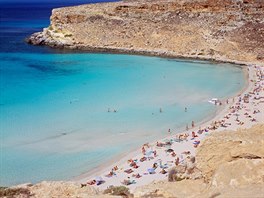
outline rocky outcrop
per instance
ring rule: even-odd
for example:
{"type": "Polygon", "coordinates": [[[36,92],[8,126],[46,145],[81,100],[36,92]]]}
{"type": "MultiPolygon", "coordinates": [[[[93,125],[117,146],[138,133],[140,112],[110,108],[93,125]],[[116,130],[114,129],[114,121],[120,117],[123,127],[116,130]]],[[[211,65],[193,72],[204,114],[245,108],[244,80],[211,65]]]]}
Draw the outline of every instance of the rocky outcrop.
{"type": "Polygon", "coordinates": [[[18,195],[7,196],[5,197],[20,198],[73,198],[121,198],[121,196],[116,196],[106,195],[101,192],[100,192],[93,187],[89,186],[81,186],[80,184],[72,182],[64,182],[60,181],[54,182],[56,181],[50,182],[44,181],[42,182],[34,185],[30,184],[25,184],[13,187],[11,188],[15,189],[19,189],[24,191],[22,192],[27,192],[27,194],[23,193],[18,194],[18,195]]]}
{"type": "Polygon", "coordinates": [[[194,1],[186,0],[166,0],[136,1],[128,0],[121,2],[93,4],[71,7],[55,9],[52,11],[51,24],[40,33],[34,34],[27,41],[33,44],[48,45],[54,47],[99,51],[115,51],[123,53],[135,53],[167,56],[199,58],[232,61],[264,63],[264,1],[260,0],[198,0],[194,1]]]}
{"type": "Polygon", "coordinates": [[[202,172],[198,169],[196,164],[195,161],[195,157],[193,156],[189,156],[184,160],[184,164],[180,164],[174,167],[169,170],[168,179],[169,182],[182,181],[180,180],[187,179],[201,179],[202,177],[202,172]]]}
{"type": "Polygon", "coordinates": [[[264,139],[262,138],[264,134],[264,125],[253,127],[251,130],[241,129],[235,132],[217,132],[210,135],[202,144],[197,153],[197,164],[198,168],[202,171],[206,181],[212,181],[214,185],[219,186],[219,176],[223,182],[222,174],[221,176],[221,170],[225,169],[227,174],[228,178],[225,183],[227,185],[234,183],[242,176],[245,180],[241,179],[246,183],[246,182],[254,179],[255,183],[264,182],[264,139]],[[247,174],[253,175],[251,179],[247,178],[247,174]],[[253,170],[252,167],[256,167],[253,170]],[[220,171],[220,174],[216,171],[220,171]],[[232,180],[232,174],[234,178],[232,180]],[[256,178],[253,178],[255,174],[256,178]],[[243,172],[245,174],[240,174],[243,172]],[[251,171],[255,171],[254,173],[251,171]]]}
{"type": "MultiPolygon", "coordinates": [[[[202,179],[189,177],[186,177],[179,181],[175,182],[165,182],[167,181],[154,182],[149,185],[137,188],[134,193],[135,197],[185,197],[220,197],[263,197],[264,191],[263,184],[264,186],[264,125],[257,125],[250,129],[246,129],[235,131],[214,132],[204,140],[198,149],[195,166],[202,173],[202,179]]],[[[175,171],[181,172],[177,167],[175,171]]]]}

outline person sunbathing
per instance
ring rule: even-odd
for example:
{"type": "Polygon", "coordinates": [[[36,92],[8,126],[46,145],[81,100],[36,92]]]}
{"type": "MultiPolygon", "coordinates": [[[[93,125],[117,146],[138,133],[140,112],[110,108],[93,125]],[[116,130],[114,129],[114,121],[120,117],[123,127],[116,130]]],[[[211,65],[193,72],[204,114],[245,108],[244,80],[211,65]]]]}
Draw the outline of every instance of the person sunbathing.
{"type": "Polygon", "coordinates": [[[165,145],[163,143],[157,142],[156,145],[158,147],[163,147],[165,145]]]}
{"type": "Polygon", "coordinates": [[[111,177],[116,174],[114,172],[113,169],[109,172],[110,173],[104,176],[109,177],[111,177]]]}
{"type": "Polygon", "coordinates": [[[197,133],[201,135],[203,132],[202,128],[201,130],[200,128],[197,133]]]}
{"type": "Polygon", "coordinates": [[[136,169],[140,167],[136,164],[134,164],[133,167],[134,168],[136,169]]]}
{"type": "Polygon", "coordinates": [[[154,162],[153,167],[155,170],[158,166],[158,164],[156,163],[155,164],[154,162]]]}
{"type": "Polygon", "coordinates": [[[124,171],[125,173],[129,174],[135,171],[131,170],[133,169],[128,169],[124,171]]]}
{"type": "Polygon", "coordinates": [[[127,186],[135,183],[135,180],[131,181],[130,179],[124,179],[122,183],[121,181],[122,184],[127,185],[127,186]]]}
{"type": "Polygon", "coordinates": [[[138,173],[139,174],[133,174],[132,177],[139,178],[143,177],[138,173]]]}
{"type": "Polygon", "coordinates": [[[184,154],[189,155],[190,153],[190,151],[185,151],[181,153],[184,154]]]}
{"type": "Polygon", "coordinates": [[[96,182],[96,180],[92,180],[86,183],[89,185],[94,185],[96,182]]]}
{"type": "Polygon", "coordinates": [[[159,172],[162,174],[166,174],[168,172],[164,169],[163,169],[159,172]]]}
{"type": "Polygon", "coordinates": [[[130,164],[130,167],[133,167],[137,165],[136,162],[132,161],[130,164]]]}
{"type": "Polygon", "coordinates": [[[223,128],[228,127],[225,125],[227,124],[221,123],[221,127],[225,127],[223,128]]]}
{"type": "Polygon", "coordinates": [[[140,160],[140,162],[143,162],[147,160],[147,158],[146,157],[142,157],[140,160]]]}

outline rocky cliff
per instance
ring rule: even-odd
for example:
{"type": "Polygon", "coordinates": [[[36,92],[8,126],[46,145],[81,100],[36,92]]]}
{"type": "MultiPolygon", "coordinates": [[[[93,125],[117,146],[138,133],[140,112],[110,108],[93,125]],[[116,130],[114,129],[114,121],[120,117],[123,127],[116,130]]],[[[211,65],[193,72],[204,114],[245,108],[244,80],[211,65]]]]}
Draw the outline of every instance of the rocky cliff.
{"type": "Polygon", "coordinates": [[[264,0],[162,0],[136,1],[128,0],[119,2],[94,4],[55,9],[52,11],[51,22],[50,26],[41,32],[33,34],[28,40],[29,43],[71,49],[79,49],[97,51],[110,51],[156,55],[212,59],[218,60],[264,63],[264,0]]]}

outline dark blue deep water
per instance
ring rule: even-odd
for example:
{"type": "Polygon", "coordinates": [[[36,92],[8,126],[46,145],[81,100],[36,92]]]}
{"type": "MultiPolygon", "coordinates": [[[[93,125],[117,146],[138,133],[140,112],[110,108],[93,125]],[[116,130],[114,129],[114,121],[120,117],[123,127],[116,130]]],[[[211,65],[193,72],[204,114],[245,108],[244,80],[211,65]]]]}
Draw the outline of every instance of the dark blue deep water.
{"type": "Polygon", "coordinates": [[[31,34],[35,32],[41,31],[43,27],[47,27],[49,24],[49,18],[51,14],[52,9],[67,6],[79,5],[82,4],[89,3],[106,2],[101,0],[67,0],[53,1],[49,0],[45,1],[31,1],[24,2],[24,0],[17,0],[16,2],[10,3],[12,0],[4,2],[0,2],[1,10],[0,14],[1,18],[0,27],[0,37],[1,41],[0,52],[10,52],[33,53],[31,52],[40,53],[54,53],[54,51],[47,48],[41,47],[33,47],[29,45],[25,44],[24,39],[31,34]]]}

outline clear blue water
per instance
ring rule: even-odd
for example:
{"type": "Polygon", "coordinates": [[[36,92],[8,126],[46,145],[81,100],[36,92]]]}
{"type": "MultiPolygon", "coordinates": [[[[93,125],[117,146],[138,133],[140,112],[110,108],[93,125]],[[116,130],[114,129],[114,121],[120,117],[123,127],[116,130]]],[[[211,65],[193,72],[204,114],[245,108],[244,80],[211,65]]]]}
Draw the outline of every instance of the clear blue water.
{"type": "Polygon", "coordinates": [[[228,64],[213,64],[206,62],[197,62],[166,59],[155,57],[150,57],[110,54],[65,53],[45,47],[31,46],[23,42],[24,38],[34,32],[38,31],[43,27],[48,26],[51,7],[59,7],[63,4],[1,4],[0,86],[0,135],[1,140],[0,185],[5,186],[28,182],[37,182],[43,180],[54,180],[69,179],[106,162],[121,154],[137,147],[145,142],[152,141],[167,135],[168,127],[174,132],[178,132],[193,120],[198,122],[213,115],[218,109],[206,101],[213,97],[222,98],[232,96],[246,85],[242,69],[228,64]],[[188,107],[188,113],[184,112],[184,107],[188,107]],[[161,107],[163,112],[158,112],[161,107]]]}

